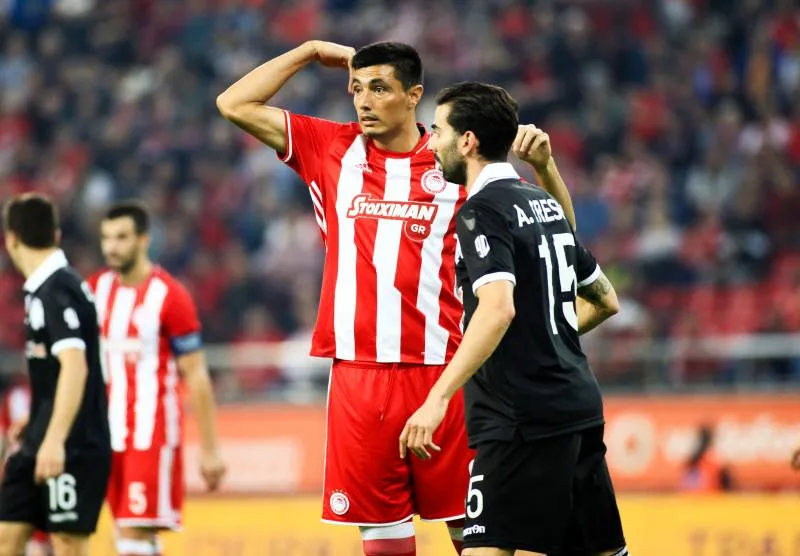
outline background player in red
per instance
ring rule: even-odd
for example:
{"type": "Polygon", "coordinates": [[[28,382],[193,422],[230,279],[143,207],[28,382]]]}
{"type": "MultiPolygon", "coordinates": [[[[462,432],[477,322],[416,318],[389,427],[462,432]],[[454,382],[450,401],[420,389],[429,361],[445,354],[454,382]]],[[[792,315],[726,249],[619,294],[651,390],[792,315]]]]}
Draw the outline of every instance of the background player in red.
{"type": "MultiPolygon", "coordinates": [[[[413,516],[447,522],[456,550],[460,553],[469,461],[473,458],[466,444],[462,398],[454,399],[438,435],[449,448],[442,458],[426,462],[397,457],[396,440],[408,418],[425,397],[460,341],[461,304],[455,293],[454,214],[464,199],[463,188],[445,181],[426,146],[430,135],[416,120],[416,108],[423,94],[421,60],[413,47],[398,43],[378,43],[359,49],[312,40],[254,69],[216,99],[222,115],[273,149],[307,184],[327,252],[318,318],[312,341],[311,355],[334,358],[329,395],[323,521],[360,526],[366,555],[415,555],[413,516]],[[293,113],[266,104],[296,72],[315,60],[325,66],[352,70],[349,84],[359,121],[345,124],[293,113]]],[[[552,192],[567,206],[569,199],[554,166],[543,167],[545,185],[559,184],[561,190],[552,192]]]]}
{"type": "MultiPolygon", "coordinates": [[[[0,407],[0,461],[5,462],[8,456],[19,448],[21,434],[28,421],[30,409],[30,390],[26,377],[22,376],[10,385],[2,399],[0,407]]],[[[27,544],[25,556],[47,556],[51,554],[51,548],[48,533],[36,529],[27,544]]]]}
{"type": "Polygon", "coordinates": [[[160,554],[157,531],[179,529],[184,491],[182,452],[182,412],[179,388],[181,380],[187,385],[201,435],[201,473],[210,491],[217,488],[226,470],[220,455],[214,417],[215,405],[200,336],[200,325],[194,303],[185,288],[167,272],[152,263],[147,256],[149,217],[144,207],[135,203],[123,203],[110,208],[101,225],[101,246],[109,269],[94,276],[90,282],[95,295],[103,349],[102,358],[109,389],[109,419],[113,454],[108,501],[119,532],[117,547],[120,556],[160,554]]]}

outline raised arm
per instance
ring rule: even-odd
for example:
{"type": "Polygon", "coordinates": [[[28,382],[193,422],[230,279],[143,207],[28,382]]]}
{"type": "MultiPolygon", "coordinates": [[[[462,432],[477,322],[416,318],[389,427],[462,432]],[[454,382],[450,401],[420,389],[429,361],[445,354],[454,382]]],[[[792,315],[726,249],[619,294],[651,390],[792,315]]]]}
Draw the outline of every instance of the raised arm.
{"type": "Polygon", "coordinates": [[[548,134],[534,125],[519,125],[518,133],[512,146],[512,152],[519,158],[532,166],[539,180],[541,186],[559,202],[564,210],[566,217],[573,229],[577,232],[575,213],[569,192],[559,172],[553,156],[548,134]]]}
{"type": "Polygon", "coordinates": [[[328,67],[348,68],[351,59],[355,52],[353,48],[323,41],[309,41],[265,63],[251,71],[218,96],[216,103],[220,112],[225,118],[278,152],[285,152],[287,145],[287,135],[283,110],[266,105],[292,76],[313,61],[317,61],[328,67]]]}

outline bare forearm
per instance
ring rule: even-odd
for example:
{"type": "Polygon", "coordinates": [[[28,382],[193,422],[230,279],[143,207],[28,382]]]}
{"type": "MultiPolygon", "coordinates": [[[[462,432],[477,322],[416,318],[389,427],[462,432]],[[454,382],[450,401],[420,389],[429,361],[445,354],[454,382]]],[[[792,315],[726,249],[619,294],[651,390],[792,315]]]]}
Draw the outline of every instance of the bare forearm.
{"type": "Polygon", "coordinates": [[[577,298],[576,303],[576,311],[578,319],[578,331],[580,336],[595,328],[614,314],[614,313],[605,309],[598,307],[587,301],[581,298],[577,298]]]}
{"type": "Polygon", "coordinates": [[[533,166],[542,187],[556,199],[562,207],[571,226],[576,230],[576,220],[572,201],[568,190],[565,183],[561,177],[554,159],[551,157],[546,165],[542,167],[533,166]]]}
{"type": "Polygon", "coordinates": [[[263,105],[269,101],[285,84],[291,77],[315,59],[316,53],[313,41],[309,41],[257,67],[233,84],[218,97],[218,106],[222,109],[226,108],[233,110],[238,106],[251,103],[263,105]]]}
{"type": "Polygon", "coordinates": [[[200,433],[202,450],[211,451],[218,449],[218,437],[216,427],[216,406],[214,401],[212,384],[205,369],[201,371],[196,371],[187,377],[187,385],[189,389],[190,399],[200,433]]]}
{"type": "Polygon", "coordinates": [[[511,319],[495,311],[484,309],[479,304],[463,337],[462,341],[452,359],[430,392],[430,396],[443,398],[448,400],[472,377],[495,350],[505,334],[510,324],[511,319]]]}
{"type": "Polygon", "coordinates": [[[81,365],[62,366],[57,386],[53,410],[45,437],[59,443],[65,442],[73,425],[83,398],[88,371],[85,364],[81,365]]]}

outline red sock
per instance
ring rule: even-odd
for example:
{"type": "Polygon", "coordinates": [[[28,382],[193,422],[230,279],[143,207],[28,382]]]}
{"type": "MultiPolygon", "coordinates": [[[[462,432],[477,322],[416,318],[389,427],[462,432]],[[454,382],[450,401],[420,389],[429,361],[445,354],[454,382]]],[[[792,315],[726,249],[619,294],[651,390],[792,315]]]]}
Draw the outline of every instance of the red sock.
{"type": "Polygon", "coordinates": [[[415,537],[408,537],[399,539],[385,539],[363,540],[363,547],[365,556],[416,556],[416,548],[415,537]]]}
{"type": "Polygon", "coordinates": [[[448,531],[457,554],[460,556],[463,549],[463,535],[464,519],[447,522],[448,531]]]}

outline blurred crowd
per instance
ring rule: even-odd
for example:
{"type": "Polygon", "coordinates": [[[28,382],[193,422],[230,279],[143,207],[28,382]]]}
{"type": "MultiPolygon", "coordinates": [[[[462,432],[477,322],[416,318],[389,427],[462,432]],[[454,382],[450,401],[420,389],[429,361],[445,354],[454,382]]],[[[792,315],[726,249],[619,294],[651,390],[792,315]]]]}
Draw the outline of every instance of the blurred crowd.
{"type": "MultiPolygon", "coordinates": [[[[421,106],[419,120],[430,123],[436,89],[466,78],[495,82],[508,87],[521,104],[521,121],[535,123],[550,133],[558,163],[574,197],[580,236],[593,250],[622,296],[623,313],[586,341],[608,383],[691,382],[692,378],[785,380],[800,377],[800,364],[787,356],[736,365],[702,353],[701,336],[796,331],[800,325],[800,101],[800,12],[791,0],[616,0],[548,1],[496,0],[187,0],[0,0],[0,198],[25,190],[46,191],[59,201],[63,215],[64,245],[73,263],[87,275],[99,267],[98,217],[110,201],[133,197],[144,198],[155,214],[152,257],[186,283],[198,302],[208,343],[244,343],[306,338],[315,319],[323,250],[305,187],[272,153],[222,119],[215,110],[215,96],[252,67],[308,39],[320,38],[357,46],[378,40],[398,40],[417,46],[425,62],[427,99],[421,106]],[[671,355],[646,368],[632,354],[663,338],[685,339],[671,355]]],[[[289,82],[274,102],[292,110],[340,120],[353,118],[343,73],[311,66],[289,82]]],[[[0,259],[0,295],[7,317],[0,322],[0,345],[16,350],[21,344],[19,282],[5,259],[0,259]]],[[[286,379],[279,368],[258,369],[249,388],[262,389],[286,379]]]]}

